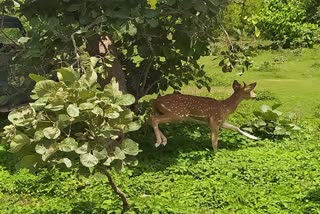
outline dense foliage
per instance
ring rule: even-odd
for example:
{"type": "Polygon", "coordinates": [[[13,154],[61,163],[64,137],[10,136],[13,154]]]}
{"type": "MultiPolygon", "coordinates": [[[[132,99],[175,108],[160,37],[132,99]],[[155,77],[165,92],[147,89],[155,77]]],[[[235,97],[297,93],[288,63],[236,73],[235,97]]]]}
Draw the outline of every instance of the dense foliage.
{"type": "Polygon", "coordinates": [[[104,165],[109,166],[115,162],[116,166],[121,170],[124,164],[134,162],[133,156],[139,154],[138,144],[130,139],[123,139],[126,132],[134,131],[140,128],[140,122],[134,116],[133,112],[127,107],[135,102],[134,96],[127,94],[123,95],[114,79],[102,90],[98,90],[97,77],[96,69],[99,70],[99,59],[91,57],[89,62],[89,66],[84,74],[81,75],[78,70],[68,67],[61,68],[57,72],[59,81],[48,80],[42,77],[35,75],[30,76],[37,82],[34,88],[32,96],[35,102],[26,107],[17,109],[11,112],[8,117],[11,124],[5,127],[2,138],[3,143],[8,146],[8,151],[20,155],[20,167],[30,167],[35,166],[40,167],[44,161],[54,165],[62,163],[67,167],[78,166],[79,161],[84,166],[90,168],[100,165],[104,165]]]}
{"type": "Polygon", "coordinates": [[[313,46],[315,42],[319,41],[319,22],[317,21],[319,16],[319,2],[312,0],[305,1],[295,0],[269,0],[256,2],[251,0],[242,0],[240,1],[236,1],[229,5],[224,16],[224,22],[230,32],[233,32],[234,37],[239,37],[239,35],[246,35],[260,37],[268,40],[280,42],[284,48],[309,47],[313,46]]]}
{"type": "Polygon", "coordinates": [[[147,94],[151,94],[170,87],[179,88],[190,81],[194,81],[198,87],[208,86],[209,79],[204,76],[203,68],[197,62],[198,57],[210,54],[209,46],[214,42],[214,38],[219,35],[218,26],[216,18],[220,11],[228,1],[222,0],[213,2],[208,0],[196,1],[168,0],[150,1],[151,5],[146,1],[135,0],[125,1],[114,0],[106,1],[67,1],[61,0],[51,1],[41,0],[39,1],[15,1],[20,3],[15,12],[26,17],[30,28],[29,35],[30,39],[26,45],[21,64],[32,66],[39,73],[50,75],[52,70],[62,65],[73,63],[74,55],[74,44],[71,35],[75,37],[75,43],[80,47],[84,42],[91,55],[101,55],[98,49],[100,37],[109,36],[114,46],[113,50],[107,47],[107,53],[116,57],[122,67],[117,69],[113,66],[105,71],[109,76],[122,77],[117,79],[120,84],[124,83],[128,91],[138,99],[147,94]]]}
{"type": "Polygon", "coordinates": [[[253,18],[257,23],[258,28],[263,32],[263,38],[283,42],[283,47],[296,47],[301,46],[308,47],[312,47],[316,38],[316,33],[318,29],[318,25],[307,22],[307,12],[303,1],[291,0],[286,3],[279,1],[274,0],[268,2],[258,15],[253,17],[253,18]]]}

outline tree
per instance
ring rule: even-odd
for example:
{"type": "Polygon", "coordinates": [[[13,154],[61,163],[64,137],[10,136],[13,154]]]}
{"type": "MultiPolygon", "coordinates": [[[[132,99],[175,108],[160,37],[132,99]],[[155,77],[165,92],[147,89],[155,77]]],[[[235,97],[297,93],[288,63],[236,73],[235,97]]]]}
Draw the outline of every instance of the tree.
{"type": "Polygon", "coordinates": [[[8,117],[11,124],[5,127],[2,138],[9,151],[20,156],[20,166],[28,166],[39,167],[43,165],[73,167],[85,167],[92,171],[102,171],[106,174],[113,189],[123,200],[123,213],[128,209],[128,202],[125,196],[114,183],[108,168],[112,166],[122,169],[123,165],[135,163],[133,156],[137,155],[140,151],[137,144],[123,135],[127,132],[139,129],[139,120],[128,107],[143,96],[165,90],[170,86],[176,89],[193,80],[198,87],[208,86],[209,78],[205,77],[203,69],[197,62],[200,57],[211,53],[209,47],[219,33],[218,23],[216,17],[227,2],[227,0],[214,1],[210,0],[193,1],[187,0],[161,0],[157,1],[125,0],[107,0],[103,1],[93,0],[57,0],[53,1],[41,0],[19,0],[15,1],[5,1],[6,8],[26,18],[29,28],[28,37],[20,40],[24,50],[14,63],[22,65],[21,69],[31,71],[30,78],[36,82],[32,97],[36,101],[28,107],[13,111],[8,117]]]}
{"type": "Polygon", "coordinates": [[[120,85],[124,87],[138,99],[147,94],[157,93],[161,90],[165,90],[170,86],[176,89],[193,80],[198,87],[207,87],[210,79],[204,76],[203,68],[197,62],[198,57],[210,54],[209,46],[213,43],[220,32],[216,17],[229,1],[225,0],[214,1],[210,0],[193,1],[181,0],[158,0],[156,6],[153,1],[153,8],[147,1],[135,0],[116,0],[100,1],[96,0],[74,1],[60,0],[50,1],[42,0],[34,1],[21,1],[17,11],[27,18],[32,29],[29,33],[30,39],[26,45],[26,51],[23,56],[23,63],[27,62],[38,73],[53,75],[51,71],[62,65],[72,65],[74,61],[74,46],[79,47],[83,44],[91,55],[103,55],[99,50],[99,44],[105,48],[105,53],[110,54],[117,64],[106,70],[109,76],[101,71],[102,77],[106,76],[108,81],[100,81],[104,83],[109,82],[112,76],[116,77],[120,85]],[[106,45],[106,35],[113,48],[106,45]]]}

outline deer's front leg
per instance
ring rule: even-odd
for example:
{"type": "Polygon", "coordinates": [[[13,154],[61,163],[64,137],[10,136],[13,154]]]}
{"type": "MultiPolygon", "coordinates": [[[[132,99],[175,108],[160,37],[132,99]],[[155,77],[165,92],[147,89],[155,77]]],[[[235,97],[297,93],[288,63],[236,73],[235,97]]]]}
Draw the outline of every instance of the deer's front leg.
{"type": "Polygon", "coordinates": [[[211,139],[212,145],[214,152],[217,152],[218,150],[218,135],[219,125],[215,122],[213,118],[209,118],[209,124],[211,131],[211,139]]]}

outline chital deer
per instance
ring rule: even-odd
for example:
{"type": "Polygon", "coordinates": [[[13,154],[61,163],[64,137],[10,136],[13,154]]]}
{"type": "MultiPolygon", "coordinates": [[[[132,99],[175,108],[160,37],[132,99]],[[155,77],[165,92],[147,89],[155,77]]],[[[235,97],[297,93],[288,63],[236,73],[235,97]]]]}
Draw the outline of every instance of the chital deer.
{"type": "Polygon", "coordinates": [[[230,97],[224,100],[218,100],[211,98],[187,95],[178,93],[175,93],[158,97],[154,102],[154,109],[159,114],[151,116],[151,121],[156,138],[156,147],[167,144],[167,139],[157,126],[161,123],[177,122],[187,120],[194,120],[208,124],[211,130],[211,139],[214,152],[218,151],[218,131],[220,127],[230,129],[238,132],[252,139],[257,140],[258,138],[243,131],[239,128],[235,126],[225,122],[226,118],[235,111],[237,107],[242,100],[257,97],[253,90],[256,86],[256,82],[251,84],[242,86],[239,82],[235,80],[232,85],[234,92],[230,97]]]}

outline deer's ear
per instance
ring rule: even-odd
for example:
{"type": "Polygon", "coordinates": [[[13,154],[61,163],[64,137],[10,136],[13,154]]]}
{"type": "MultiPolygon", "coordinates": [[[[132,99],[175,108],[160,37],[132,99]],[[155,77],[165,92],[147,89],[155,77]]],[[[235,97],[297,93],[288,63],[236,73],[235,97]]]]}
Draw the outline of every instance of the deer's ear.
{"type": "Polygon", "coordinates": [[[237,89],[241,88],[241,84],[236,80],[235,81],[234,79],[233,84],[232,86],[234,90],[238,90],[237,89]]]}
{"type": "Polygon", "coordinates": [[[248,85],[243,89],[246,91],[251,91],[256,87],[257,83],[255,82],[253,83],[252,83],[248,85]]]}

